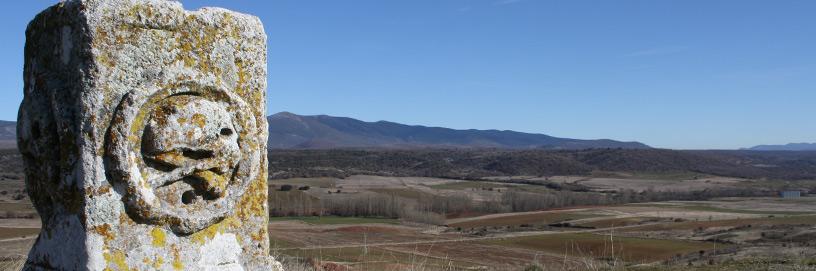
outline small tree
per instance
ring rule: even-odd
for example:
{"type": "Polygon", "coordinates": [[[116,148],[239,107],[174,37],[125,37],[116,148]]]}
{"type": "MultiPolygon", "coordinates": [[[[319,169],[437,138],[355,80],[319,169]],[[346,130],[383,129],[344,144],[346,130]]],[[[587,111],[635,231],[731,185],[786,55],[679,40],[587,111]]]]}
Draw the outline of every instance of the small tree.
{"type": "Polygon", "coordinates": [[[293,186],[288,184],[283,184],[285,185],[281,185],[280,190],[281,191],[289,191],[293,189],[293,186]]]}

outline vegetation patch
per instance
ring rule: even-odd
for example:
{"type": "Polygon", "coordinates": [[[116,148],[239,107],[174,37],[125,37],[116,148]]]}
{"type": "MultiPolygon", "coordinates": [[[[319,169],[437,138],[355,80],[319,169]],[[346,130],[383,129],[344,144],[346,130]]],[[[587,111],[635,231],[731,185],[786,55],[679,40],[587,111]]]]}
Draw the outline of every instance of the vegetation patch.
{"type": "Polygon", "coordinates": [[[539,213],[526,213],[514,215],[509,215],[490,217],[482,219],[478,219],[449,224],[450,227],[466,228],[489,227],[514,226],[531,225],[544,225],[571,220],[595,217],[600,216],[596,214],[592,214],[572,212],[543,212],[539,213]]]}
{"type": "Polygon", "coordinates": [[[627,226],[636,225],[644,223],[654,222],[660,220],[659,218],[647,217],[625,217],[623,218],[613,218],[596,220],[579,223],[577,225],[588,227],[599,228],[605,228],[627,226]]]}
{"type": "Polygon", "coordinates": [[[337,183],[335,178],[327,177],[318,177],[314,178],[302,178],[280,179],[276,180],[276,179],[269,180],[269,185],[279,187],[283,185],[287,184],[300,187],[302,186],[306,186],[324,188],[335,188],[337,183]]]}

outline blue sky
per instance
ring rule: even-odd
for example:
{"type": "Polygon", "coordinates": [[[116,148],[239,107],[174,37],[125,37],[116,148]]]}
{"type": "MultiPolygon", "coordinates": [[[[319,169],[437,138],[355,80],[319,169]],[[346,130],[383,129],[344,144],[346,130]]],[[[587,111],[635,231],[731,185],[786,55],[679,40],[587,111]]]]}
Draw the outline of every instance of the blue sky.
{"type": "MultiPolygon", "coordinates": [[[[205,6],[219,6],[260,16],[269,37],[269,113],[288,111],[299,114],[323,114],[352,117],[368,121],[386,120],[410,124],[457,128],[504,129],[574,138],[605,138],[640,141],[656,147],[690,149],[727,149],[763,144],[816,141],[816,1],[715,1],[711,0],[655,1],[423,0],[384,1],[380,0],[316,0],[266,1],[234,0],[226,1],[182,1],[189,10],[205,6]]],[[[0,75],[3,97],[0,101],[0,119],[15,119],[22,92],[22,51],[25,25],[37,12],[57,1],[30,0],[5,3],[5,13],[0,19],[0,33],[5,39],[0,45],[0,75]]]]}

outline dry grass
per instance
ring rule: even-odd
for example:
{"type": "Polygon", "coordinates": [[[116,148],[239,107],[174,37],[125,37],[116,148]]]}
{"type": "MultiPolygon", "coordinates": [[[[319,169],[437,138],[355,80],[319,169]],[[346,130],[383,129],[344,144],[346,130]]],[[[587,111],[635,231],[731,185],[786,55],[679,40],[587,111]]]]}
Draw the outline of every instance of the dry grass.
{"type": "Polygon", "coordinates": [[[36,236],[40,232],[40,228],[24,228],[4,227],[0,227],[0,239],[6,239],[24,237],[32,236],[36,236]]]}
{"type": "Polygon", "coordinates": [[[431,194],[421,191],[415,189],[407,188],[376,188],[374,189],[369,189],[369,191],[387,195],[392,195],[404,198],[419,200],[423,198],[430,198],[431,194]]]}
{"type": "Polygon", "coordinates": [[[26,261],[26,257],[3,257],[1,258],[0,259],[0,271],[18,271],[22,269],[26,261]]]}

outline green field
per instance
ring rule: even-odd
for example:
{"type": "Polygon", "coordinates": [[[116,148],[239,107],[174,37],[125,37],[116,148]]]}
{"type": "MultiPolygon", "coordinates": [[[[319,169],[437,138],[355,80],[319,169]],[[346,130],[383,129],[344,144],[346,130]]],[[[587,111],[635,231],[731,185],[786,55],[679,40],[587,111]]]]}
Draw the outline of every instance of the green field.
{"type": "Polygon", "coordinates": [[[270,217],[270,222],[291,221],[300,221],[315,225],[329,225],[352,224],[369,224],[373,223],[390,224],[399,224],[399,219],[381,218],[355,217],[319,216],[311,216],[309,217],[270,217]]]}

